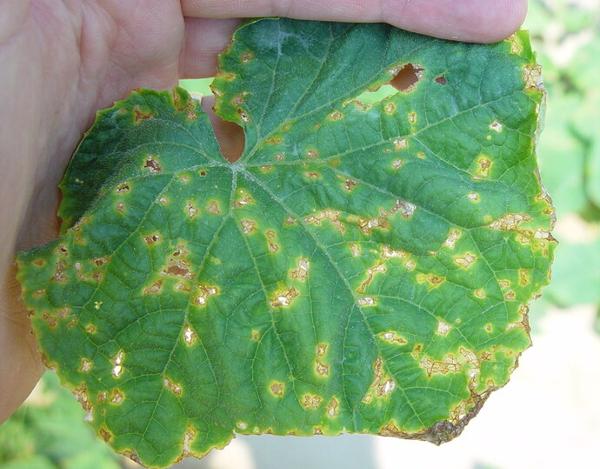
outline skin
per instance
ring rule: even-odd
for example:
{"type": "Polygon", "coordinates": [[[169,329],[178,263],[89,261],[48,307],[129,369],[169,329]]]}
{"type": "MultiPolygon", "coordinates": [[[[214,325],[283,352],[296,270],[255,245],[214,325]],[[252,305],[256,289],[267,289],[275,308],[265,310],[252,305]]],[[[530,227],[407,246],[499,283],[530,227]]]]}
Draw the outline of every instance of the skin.
{"type": "MultiPolygon", "coordinates": [[[[505,38],[519,27],[526,13],[526,0],[327,0],[91,0],[0,0],[0,194],[0,421],[11,415],[33,389],[43,370],[26,313],[20,302],[13,261],[16,252],[51,240],[57,233],[56,210],[59,198],[56,187],[82,134],[92,123],[96,110],[123,98],[134,88],[146,87],[159,89],[173,87],[179,78],[198,78],[215,75],[216,56],[227,44],[240,18],[266,16],[343,21],[382,22],[424,34],[456,40],[476,42],[493,42],[505,38]]],[[[226,154],[235,154],[236,129],[214,120],[226,154]]]]}

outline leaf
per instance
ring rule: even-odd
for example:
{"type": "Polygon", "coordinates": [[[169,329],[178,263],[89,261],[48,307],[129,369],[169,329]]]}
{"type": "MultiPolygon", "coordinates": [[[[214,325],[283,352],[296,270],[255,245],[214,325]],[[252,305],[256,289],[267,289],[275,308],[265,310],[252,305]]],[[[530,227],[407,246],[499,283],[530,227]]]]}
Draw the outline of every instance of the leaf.
{"type": "Polygon", "coordinates": [[[235,434],[334,435],[343,432],[373,433],[442,442],[457,436],[493,390],[506,383],[520,353],[529,345],[526,304],[547,283],[553,249],[551,205],[538,180],[534,146],[540,102],[539,73],[525,32],[492,46],[452,43],[408,33],[383,25],[357,25],[265,19],[243,25],[220,60],[220,71],[213,83],[218,115],[245,128],[245,150],[240,160],[230,164],[221,156],[207,117],[185,91],[161,92],[142,90],[100,114],[73,157],[63,182],[63,237],[48,246],[19,255],[20,280],[46,362],[77,395],[101,436],[117,450],[149,466],[165,466],[188,454],[200,455],[226,444],[235,434]],[[410,63],[418,76],[415,85],[369,105],[355,99],[386,83],[410,63]]]}

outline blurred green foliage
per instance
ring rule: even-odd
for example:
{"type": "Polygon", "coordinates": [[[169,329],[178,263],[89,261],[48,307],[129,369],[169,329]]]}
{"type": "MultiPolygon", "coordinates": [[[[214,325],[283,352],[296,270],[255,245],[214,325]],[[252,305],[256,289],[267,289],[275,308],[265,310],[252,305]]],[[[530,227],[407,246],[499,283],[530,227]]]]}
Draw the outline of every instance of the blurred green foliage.
{"type": "Polygon", "coordinates": [[[95,436],[95,432],[84,420],[84,413],[81,407],[70,392],[60,386],[57,376],[52,372],[47,372],[38,386],[24,405],[6,422],[0,426],[0,468],[6,469],[120,469],[119,459],[109,447],[95,436]]]}
{"type": "Polygon", "coordinates": [[[525,27],[531,31],[538,58],[544,69],[544,81],[548,94],[545,125],[538,148],[543,183],[552,197],[557,213],[557,225],[555,235],[560,241],[553,269],[553,282],[544,292],[544,300],[535,305],[535,311],[539,311],[551,304],[560,307],[588,304],[600,305],[600,89],[597,85],[600,74],[600,3],[596,0],[535,0],[530,2],[530,11],[525,27]]]}

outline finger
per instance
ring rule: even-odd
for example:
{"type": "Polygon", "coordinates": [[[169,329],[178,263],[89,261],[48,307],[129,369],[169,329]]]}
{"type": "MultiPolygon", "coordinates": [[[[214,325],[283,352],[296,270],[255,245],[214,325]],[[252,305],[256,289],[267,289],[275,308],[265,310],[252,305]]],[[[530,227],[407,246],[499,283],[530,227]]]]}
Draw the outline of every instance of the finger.
{"type": "Polygon", "coordinates": [[[223,18],[239,17],[280,16],[293,18],[353,22],[385,22],[404,29],[433,36],[457,40],[477,42],[493,42],[505,38],[517,29],[523,21],[527,10],[526,0],[336,0],[324,1],[320,0],[181,0],[184,15],[192,17],[223,18]]]}
{"type": "Polygon", "coordinates": [[[214,76],[216,74],[217,62],[217,55],[230,43],[232,34],[240,21],[235,19],[220,19],[186,18],[185,23],[185,36],[184,45],[180,58],[180,74],[181,78],[201,78],[214,76]]]}

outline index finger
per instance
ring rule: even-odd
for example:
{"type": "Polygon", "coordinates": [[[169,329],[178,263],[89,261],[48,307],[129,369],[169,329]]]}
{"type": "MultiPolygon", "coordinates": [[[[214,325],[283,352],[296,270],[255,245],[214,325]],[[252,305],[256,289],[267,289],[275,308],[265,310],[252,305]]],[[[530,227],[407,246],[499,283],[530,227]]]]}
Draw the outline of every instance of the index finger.
{"type": "Polygon", "coordinates": [[[527,0],[328,0],[324,2],[320,0],[181,0],[184,16],[210,18],[237,18],[267,16],[278,16],[301,19],[353,22],[385,22],[400,28],[419,33],[442,38],[472,42],[495,42],[508,36],[522,24],[527,8],[527,0]]]}

